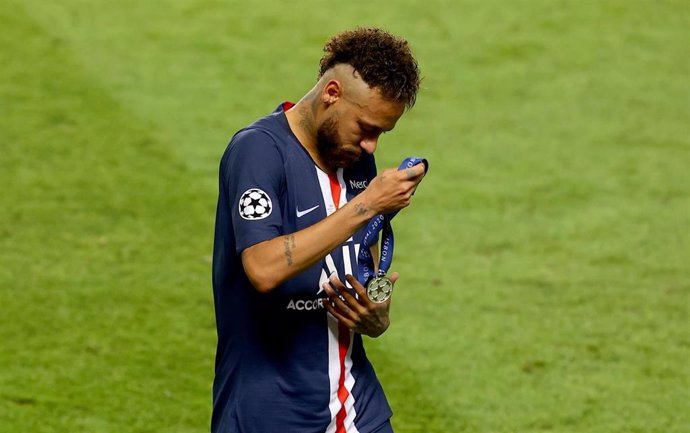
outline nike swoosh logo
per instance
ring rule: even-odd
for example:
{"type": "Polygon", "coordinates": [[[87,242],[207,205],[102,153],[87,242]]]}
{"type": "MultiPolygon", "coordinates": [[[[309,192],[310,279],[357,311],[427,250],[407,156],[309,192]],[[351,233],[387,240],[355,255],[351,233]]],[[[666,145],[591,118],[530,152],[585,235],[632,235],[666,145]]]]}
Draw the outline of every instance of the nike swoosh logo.
{"type": "Polygon", "coordinates": [[[299,208],[296,208],[296,214],[298,218],[300,218],[305,215],[313,211],[319,207],[319,205],[317,205],[313,207],[302,211],[299,210],[299,208]]]}

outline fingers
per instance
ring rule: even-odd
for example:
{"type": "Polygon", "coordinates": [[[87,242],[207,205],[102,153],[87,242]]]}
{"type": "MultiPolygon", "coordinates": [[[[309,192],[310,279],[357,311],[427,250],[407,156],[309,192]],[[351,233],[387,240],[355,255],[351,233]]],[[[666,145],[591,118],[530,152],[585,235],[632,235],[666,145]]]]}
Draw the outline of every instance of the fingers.
{"type": "Polygon", "coordinates": [[[419,183],[423,177],[425,173],[425,168],[424,164],[418,164],[411,167],[405,168],[404,170],[400,170],[401,175],[405,180],[415,181],[415,183],[419,183]]]}
{"type": "MultiPolygon", "coordinates": [[[[328,298],[323,304],[327,311],[340,323],[355,332],[375,338],[382,334],[388,327],[390,323],[389,315],[390,299],[383,303],[373,303],[368,297],[365,289],[353,275],[346,275],[346,280],[355,290],[356,296],[352,295],[337,276],[333,275],[323,286],[328,298]]],[[[392,282],[398,279],[398,273],[392,273],[391,278],[392,282]]]]}
{"type": "Polygon", "coordinates": [[[370,307],[372,303],[367,294],[366,290],[358,280],[351,274],[346,275],[346,279],[354,289],[358,296],[360,302],[364,304],[366,307],[370,307]]]}
{"type": "Polygon", "coordinates": [[[354,329],[355,324],[352,320],[345,316],[338,310],[328,301],[323,304],[328,312],[337,319],[337,321],[342,323],[350,329],[354,329]]]}
{"type": "MultiPolygon", "coordinates": [[[[358,300],[354,298],[343,283],[339,279],[334,273],[329,279],[329,283],[332,288],[338,291],[339,294],[344,298],[344,302],[349,305],[353,306],[357,312],[361,312],[362,308],[358,300]]],[[[356,279],[350,275],[345,276],[347,277],[352,277],[357,284],[359,285],[356,279]]],[[[353,282],[348,279],[348,283],[349,281],[352,286],[353,282]]]]}
{"type": "Polygon", "coordinates": [[[391,176],[396,176],[398,179],[403,180],[413,181],[415,183],[419,183],[425,174],[425,168],[424,164],[419,164],[400,170],[396,168],[388,168],[382,171],[379,175],[379,177],[384,178],[391,176]]]}
{"type": "Polygon", "coordinates": [[[352,320],[357,320],[360,315],[364,313],[366,309],[350,294],[344,285],[336,276],[332,276],[323,286],[326,293],[329,298],[330,305],[333,306],[346,317],[352,320]]]}
{"type": "Polygon", "coordinates": [[[410,205],[411,199],[418,185],[424,177],[425,172],[423,163],[414,166],[400,170],[393,168],[389,168],[384,170],[372,180],[366,190],[369,206],[376,214],[383,213],[388,213],[399,210],[410,205]]]}

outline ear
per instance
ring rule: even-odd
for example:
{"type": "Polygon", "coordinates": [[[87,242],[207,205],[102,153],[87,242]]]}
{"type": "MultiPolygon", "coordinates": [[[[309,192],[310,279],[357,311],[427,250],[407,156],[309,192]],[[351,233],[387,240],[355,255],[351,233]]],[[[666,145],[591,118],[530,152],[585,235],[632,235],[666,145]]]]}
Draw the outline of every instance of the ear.
{"type": "Polygon", "coordinates": [[[342,85],[339,80],[334,79],[330,79],[326,84],[323,89],[321,97],[322,97],[322,102],[327,106],[333,105],[335,103],[342,97],[342,91],[343,93],[342,85]]]}

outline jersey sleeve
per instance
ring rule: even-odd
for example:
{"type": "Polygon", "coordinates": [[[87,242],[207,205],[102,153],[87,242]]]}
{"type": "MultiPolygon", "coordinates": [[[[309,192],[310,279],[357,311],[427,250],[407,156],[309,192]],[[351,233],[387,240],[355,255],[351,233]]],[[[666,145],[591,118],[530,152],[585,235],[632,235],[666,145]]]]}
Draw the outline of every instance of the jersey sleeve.
{"type": "Polygon", "coordinates": [[[255,129],[249,129],[240,132],[234,136],[229,146],[222,167],[224,181],[226,185],[237,254],[255,244],[272,239],[282,234],[282,211],[280,205],[285,185],[285,173],[283,159],[275,142],[268,133],[255,129]]]}

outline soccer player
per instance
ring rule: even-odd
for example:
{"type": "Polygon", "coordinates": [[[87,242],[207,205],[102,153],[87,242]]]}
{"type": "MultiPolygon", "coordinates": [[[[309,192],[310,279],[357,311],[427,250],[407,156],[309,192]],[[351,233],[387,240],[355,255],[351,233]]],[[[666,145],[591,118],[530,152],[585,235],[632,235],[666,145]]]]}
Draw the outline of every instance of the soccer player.
{"type": "Polygon", "coordinates": [[[354,276],[365,223],[378,214],[394,212],[409,205],[412,194],[425,173],[422,164],[403,170],[387,169],[377,176],[374,155],[380,135],[391,130],[407,108],[413,107],[420,82],[418,67],[406,41],[377,28],[359,28],[336,35],[325,45],[317,84],[296,104],[284,101],[274,112],[236,133],[221,159],[213,264],[213,284],[218,337],[212,423],[213,433],[390,433],[392,412],[364,350],[361,334],[376,338],[388,328],[390,301],[374,304],[354,276]]]}

